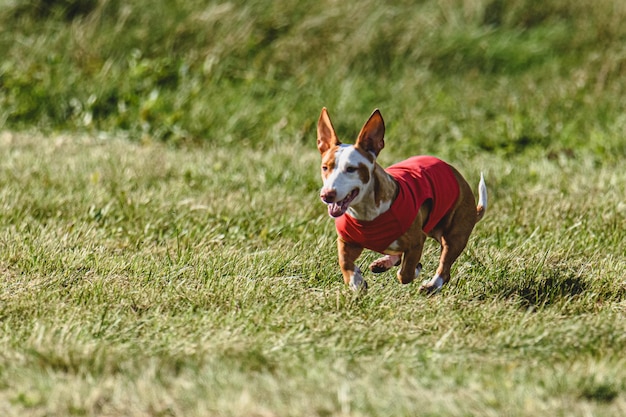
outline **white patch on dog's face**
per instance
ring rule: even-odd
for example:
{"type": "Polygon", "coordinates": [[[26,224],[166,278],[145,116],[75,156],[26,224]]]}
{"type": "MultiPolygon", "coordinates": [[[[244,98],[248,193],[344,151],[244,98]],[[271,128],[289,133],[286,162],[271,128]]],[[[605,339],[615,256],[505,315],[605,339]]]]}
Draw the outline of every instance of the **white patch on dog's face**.
{"type": "Polygon", "coordinates": [[[375,159],[372,154],[370,158],[351,145],[341,145],[328,151],[322,158],[322,173],[323,185],[321,193],[322,198],[329,208],[329,214],[333,217],[337,217],[343,214],[348,209],[350,205],[355,205],[360,202],[371,179],[375,159]],[[330,193],[334,196],[333,201],[328,201],[323,197],[330,193]]]}

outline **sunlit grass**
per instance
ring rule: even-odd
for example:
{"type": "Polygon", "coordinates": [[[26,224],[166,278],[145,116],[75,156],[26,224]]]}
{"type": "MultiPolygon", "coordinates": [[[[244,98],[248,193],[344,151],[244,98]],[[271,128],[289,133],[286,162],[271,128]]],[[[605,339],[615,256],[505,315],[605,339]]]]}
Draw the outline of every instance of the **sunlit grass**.
{"type": "MultiPolygon", "coordinates": [[[[234,152],[207,147],[177,149],[158,144],[140,145],[112,138],[7,134],[2,135],[0,248],[2,253],[0,398],[5,415],[133,415],[156,414],[185,415],[416,415],[506,414],[511,415],[584,415],[589,409],[603,415],[620,415],[625,406],[624,350],[625,240],[624,174],[613,165],[594,166],[592,159],[477,158],[458,162],[471,182],[484,166],[492,202],[487,218],[479,224],[464,255],[457,262],[452,283],[437,297],[420,296],[415,285],[399,286],[392,273],[369,277],[370,292],[358,299],[343,284],[337,267],[332,223],[319,200],[316,146],[285,145],[262,153],[241,148],[234,152]]],[[[433,273],[437,254],[431,241],[424,256],[425,274],[433,273]]]]}

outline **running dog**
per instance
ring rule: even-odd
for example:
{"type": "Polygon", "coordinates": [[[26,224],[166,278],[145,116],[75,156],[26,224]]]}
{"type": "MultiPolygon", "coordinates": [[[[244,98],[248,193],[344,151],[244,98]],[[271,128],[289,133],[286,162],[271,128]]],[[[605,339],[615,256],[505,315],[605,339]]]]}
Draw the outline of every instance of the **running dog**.
{"type": "Polygon", "coordinates": [[[451,267],[463,250],[476,223],[484,216],[487,206],[487,190],[482,173],[480,179],[477,205],[469,184],[454,167],[432,156],[415,156],[384,169],[375,161],[384,146],[385,125],[381,114],[377,108],[362,128],[354,145],[342,144],[338,139],[327,111],[323,108],[317,125],[317,146],[321,156],[321,173],[323,184],[319,197],[328,207],[328,213],[335,221],[337,233],[338,260],[345,283],[355,290],[366,289],[367,284],[355,262],[365,248],[385,254],[370,265],[370,271],[380,273],[400,264],[397,278],[403,284],[411,283],[419,274],[422,268],[420,260],[427,235],[441,244],[440,263],[433,278],[422,283],[420,291],[434,293],[450,280],[451,267]]]}

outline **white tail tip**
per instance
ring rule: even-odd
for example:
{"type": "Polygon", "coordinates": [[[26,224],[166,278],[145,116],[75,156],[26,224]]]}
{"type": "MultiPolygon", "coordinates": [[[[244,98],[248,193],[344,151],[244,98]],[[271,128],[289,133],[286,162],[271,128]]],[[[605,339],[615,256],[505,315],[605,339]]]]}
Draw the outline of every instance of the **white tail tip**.
{"type": "Polygon", "coordinates": [[[481,173],[480,180],[478,189],[478,193],[479,197],[477,206],[480,210],[480,211],[484,213],[487,209],[488,201],[487,188],[484,180],[484,176],[482,172],[481,173]]]}

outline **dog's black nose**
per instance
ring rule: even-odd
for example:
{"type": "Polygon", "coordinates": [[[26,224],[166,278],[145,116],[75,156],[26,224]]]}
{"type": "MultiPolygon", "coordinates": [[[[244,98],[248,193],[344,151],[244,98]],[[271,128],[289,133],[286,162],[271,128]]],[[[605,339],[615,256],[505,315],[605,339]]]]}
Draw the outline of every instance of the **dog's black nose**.
{"type": "Polygon", "coordinates": [[[336,192],[335,190],[331,190],[323,189],[320,193],[320,197],[325,203],[329,204],[335,202],[336,196],[336,192]]]}

